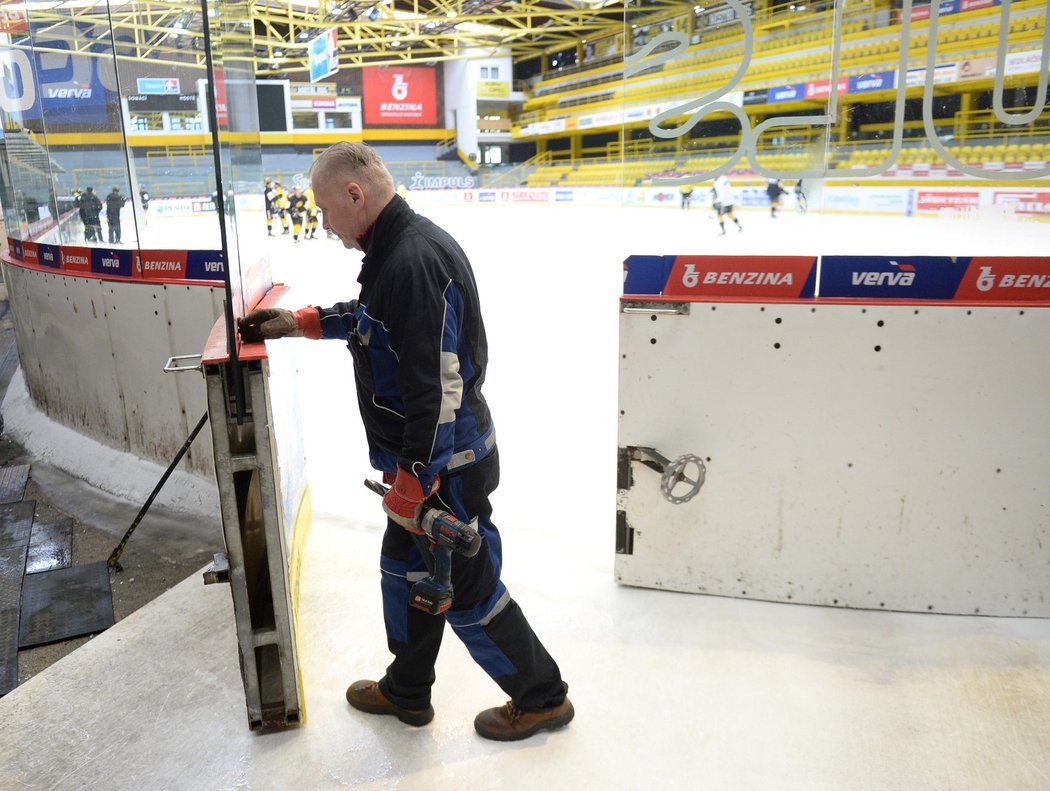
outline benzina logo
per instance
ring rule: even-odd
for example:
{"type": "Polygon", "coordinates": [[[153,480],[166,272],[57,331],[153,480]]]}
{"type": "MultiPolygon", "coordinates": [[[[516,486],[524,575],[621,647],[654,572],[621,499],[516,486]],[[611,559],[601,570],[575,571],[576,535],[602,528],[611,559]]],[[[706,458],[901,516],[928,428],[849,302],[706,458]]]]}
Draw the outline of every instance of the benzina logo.
{"type": "Polygon", "coordinates": [[[979,291],[988,292],[996,288],[1050,288],[1050,274],[1023,274],[1009,273],[996,276],[992,267],[981,266],[979,274],[976,280],[976,286],[979,291]]]}
{"type": "MultiPolygon", "coordinates": [[[[703,274],[702,282],[706,285],[716,284],[721,285],[793,285],[793,276],[791,272],[763,272],[753,271],[749,272],[735,271],[708,271],[703,274]]],[[[693,288],[701,282],[700,276],[694,264],[687,264],[682,279],[682,284],[688,288],[693,288]]]]}
{"type": "Polygon", "coordinates": [[[907,287],[913,285],[915,278],[915,266],[908,264],[899,264],[895,261],[889,261],[891,265],[898,267],[899,272],[852,272],[852,286],[896,286],[907,287]]]}

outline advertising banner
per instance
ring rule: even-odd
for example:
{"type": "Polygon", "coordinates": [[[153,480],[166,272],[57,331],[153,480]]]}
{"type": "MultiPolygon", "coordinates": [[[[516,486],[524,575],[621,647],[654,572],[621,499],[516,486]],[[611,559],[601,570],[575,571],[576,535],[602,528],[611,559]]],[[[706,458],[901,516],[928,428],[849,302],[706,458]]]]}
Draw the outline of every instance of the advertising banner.
{"type": "Polygon", "coordinates": [[[980,79],[994,76],[996,69],[996,58],[992,57],[982,57],[980,58],[973,58],[960,61],[957,65],[957,80],[962,81],[980,79]]]}
{"type": "Polygon", "coordinates": [[[137,253],[137,268],[144,279],[184,279],[186,276],[187,250],[142,250],[137,253]]]}
{"type": "MultiPolygon", "coordinates": [[[[806,98],[806,83],[787,85],[768,89],[767,103],[772,103],[790,101],[806,98]]],[[[745,105],[747,102],[747,95],[745,92],[745,105]]]]}
{"type": "Polygon", "coordinates": [[[179,78],[139,78],[136,80],[138,93],[143,94],[155,94],[177,95],[181,93],[180,82],[179,78]]]}
{"type": "Polygon", "coordinates": [[[874,73],[852,76],[848,78],[848,93],[853,94],[892,89],[896,87],[896,71],[883,71],[874,73]]]}
{"type": "Polygon", "coordinates": [[[309,49],[310,82],[315,82],[323,79],[337,72],[339,67],[337,29],[333,28],[310,40],[309,49]]]}
{"type": "Polygon", "coordinates": [[[935,211],[947,208],[977,208],[980,203],[980,194],[976,191],[938,191],[918,190],[916,210],[921,211],[935,211]]]}
{"type": "Polygon", "coordinates": [[[812,256],[677,256],[663,291],[663,295],[709,299],[716,298],[734,298],[793,299],[814,297],[816,257],[812,256]]]}
{"type": "Polygon", "coordinates": [[[364,67],[362,71],[363,80],[364,122],[366,126],[437,126],[437,114],[436,71],[426,67],[364,67]]]}
{"type": "Polygon", "coordinates": [[[1050,302],[1050,258],[986,257],[976,257],[970,262],[970,266],[958,289],[955,299],[962,300],[1005,302],[1032,301],[1050,302]]]}
{"type": "Polygon", "coordinates": [[[133,260],[133,254],[131,250],[113,249],[104,249],[94,248],[91,254],[91,273],[98,275],[104,275],[122,277],[134,277],[133,260]]]}
{"type": "Polygon", "coordinates": [[[822,256],[819,293],[820,298],[838,298],[932,300],[951,300],[969,264],[969,258],[933,257],[918,256],[903,258],[890,258],[879,256],[822,256]]]}
{"type": "Polygon", "coordinates": [[[61,246],[60,251],[60,255],[61,263],[60,268],[64,271],[86,274],[91,273],[91,248],[87,247],[61,246]]]}
{"type": "Polygon", "coordinates": [[[1043,191],[997,191],[993,193],[993,204],[1008,206],[1017,214],[1023,214],[1039,216],[1050,216],[1050,193],[1043,191]]]}
{"type": "MultiPolygon", "coordinates": [[[[831,93],[831,79],[824,79],[805,83],[805,98],[810,99],[817,99],[829,97],[831,93]]],[[[838,79],[837,88],[837,93],[842,96],[849,91],[849,82],[847,78],[842,77],[838,79]]]]}

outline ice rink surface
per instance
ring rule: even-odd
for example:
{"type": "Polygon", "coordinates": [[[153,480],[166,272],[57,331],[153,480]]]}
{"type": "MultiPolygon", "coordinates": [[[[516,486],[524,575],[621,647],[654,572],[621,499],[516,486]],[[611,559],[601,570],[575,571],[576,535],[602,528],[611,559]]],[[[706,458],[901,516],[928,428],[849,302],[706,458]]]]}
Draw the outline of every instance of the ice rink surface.
{"type": "MultiPolygon", "coordinates": [[[[1026,223],[804,216],[787,209],[777,221],[761,210],[740,213],[745,229],[718,239],[716,222],[702,210],[508,206],[417,208],[453,233],[473,261],[487,324],[491,364],[485,390],[497,426],[503,475],[493,501],[504,544],[504,580],[564,672],[578,716],[566,730],[514,744],[487,743],[472,732],[476,712],[505,702],[501,692],[473,662],[449,629],[438,664],[434,722],[420,730],[349,709],[344,688],[357,678],[378,678],[387,662],[379,591],[378,555],[383,521],[378,499],[360,484],[369,474],[348,355],[342,344],[297,340],[298,376],[315,519],[305,548],[299,647],[308,723],[297,730],[261,735],[247,731],[229,591],[192,577],[1,700],[0,789],[334,789],[638,789],[789,790],[1050,789],[1050,625],[1046,620],[918,615],[785,605],[619,587],[613,579],[614,548],[618,306],[624,257],[631,254],[733,254],[1046,255],[1050,226],[1026,223]]],[[[328,304],[355,296],[359,255],[325,239],[299,242],[279,236],[269,241],[274,278],[293,287],[282,305],[328,304]]]]}

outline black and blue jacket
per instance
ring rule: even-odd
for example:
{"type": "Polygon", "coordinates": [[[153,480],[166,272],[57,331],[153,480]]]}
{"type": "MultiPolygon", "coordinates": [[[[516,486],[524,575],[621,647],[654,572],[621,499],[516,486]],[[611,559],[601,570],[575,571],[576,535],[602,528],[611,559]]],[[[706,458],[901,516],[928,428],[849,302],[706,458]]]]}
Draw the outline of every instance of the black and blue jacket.
{"type": "Polygon", "coordinates": [[[372,467],[394,473],[398,465],[415,474],[428,493],[435,476],[473,464],[490,453],[496,442],[489,410],[481,393],[487,361],[487,343],[473,271],[464,252],[448,233],[415,212],[396,194],[363,238],[364,259],[358,280],[362,287],[358,299],[319,309],[322,337],[345,340],[353,356],[359,405],[368,441],[372,467]]]}

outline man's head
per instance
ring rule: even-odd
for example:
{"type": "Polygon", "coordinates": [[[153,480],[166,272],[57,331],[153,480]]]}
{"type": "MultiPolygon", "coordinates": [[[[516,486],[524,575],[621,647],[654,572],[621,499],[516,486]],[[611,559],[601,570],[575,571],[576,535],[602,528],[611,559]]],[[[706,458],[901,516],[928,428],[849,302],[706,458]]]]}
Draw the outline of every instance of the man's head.
{"type": "Polygon", "coordinates": [[[347,248],[361,249],[359,239],[366,233],[380,213],[394,196],[394,187],[391,175],[374,149],[364,144],[340,142],[330,147],[320,154],[311,167],[311,181],[315,202],[323,213],[324,227],[334,232],[347,248]]]}
{"type": "Polygon", "coordinates": [[[119,193],[119,188],[116,186],[115,185],[112,189],[112,193],[119,193]]]}

